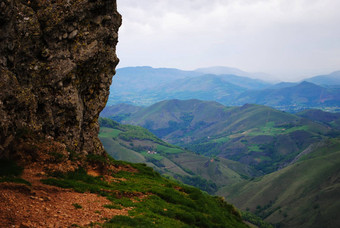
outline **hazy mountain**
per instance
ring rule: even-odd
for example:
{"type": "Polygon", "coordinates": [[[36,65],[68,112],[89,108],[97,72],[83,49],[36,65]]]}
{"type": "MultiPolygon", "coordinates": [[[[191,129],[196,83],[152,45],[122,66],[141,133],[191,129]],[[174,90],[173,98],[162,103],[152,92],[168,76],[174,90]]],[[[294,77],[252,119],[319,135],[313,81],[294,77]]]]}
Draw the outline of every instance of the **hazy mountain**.
{"type": "Polygon", "coordinates": [[[247,90],[244,88],[228,82],[221,77],[216,75],[203,75],[201,76],[177,80],[171,83],[166,84],[162,86],[158,89],[155,89],[155,93],[159,94],[158,98],[162,100],[177,99],[184,100],[191,99],[195,99],[216,101],[220,102],[225,100],[230,102],[234,99],[240,94],[247,90]]]}
{"type": "MultiPolygon", "coordinates": [[[[163,100],[176,99],[184,100],[189,99],[196,99],[219,102],[225,105],[243,105],[247,103],[261,104],[273,107],[284,111],[294,112],[310,108],[319,108],[338,107],[340,103],[340,89],[335,85],[327,85],[327,88],[310,82],[293,83],[283,82],[273,85],[267,82],[245,76],[233,75],[236,74],[247,75],[248,73],[235,69],[231,69],[222,67],[198,69],[197,71],[184,71],[176,69],[168,68],[136,67],[119,68],[111,86],[108,106],[115,104],[123,103],[141,106],[148,106],[154,104],[163,100]],[[214,72],[217,74],[205,74],[208,72],[214,72]],[[220,74],[225,72],[233,73],[235,74],[220,74]]],[[[330,78],[336,78],[339,73],[335,72],[328,77],[330,78]]]]}
{"type": "Polygon", "coordinates": [[[281,88],[277,89],[267,89],[259,91],[247,91],[242,94],[235,100],[234,105],[241,105],[245,103],[252,103],[265,105],[275,107],[292,107],[299,108],[300,105],[301,108],[306,107],[338,106],[340,103],[340,89],[333,89],[322,87],[312,83],[303,81],[299,84],[294,86],[281,88]]]}
{"type": "Polygon", "coordinates": [[[263,81],[242,76],[227,74],[229,75],[218,75],[206,74],[194,71],[184,71],[176,69],[166,68],[136,67],[119,68],[110,88],[111,93],[108,101],[108,105],[123,103],[138,105],[149,105],[167,99],[192,99],[213,100],[225,103],[230,102],[240,93],[250,89],[261,89],[270,86],[271,84],[263,81]]]}
{"type": "Polygon", "coordinates": [[[184,78],[198,76],[203,74],[201,73],[190,71],[185,71],[177,69],[171,68],[154,68],[146,66],[142,66],[140,67],[132,67],[120,68],[116,70],[116,75],[113,79],[113,83],[112,84],[113,88],[118,87],[122,83],[129,83],[129,85],[124,88],[130,90],[134,89],[143,90],[156,87],[166,83],[172,82],[172,81],[184,78]]]}
{"type": "Polygon", "coordinates": [[[220,75],[217,75],[223,80],[233,84],[247,89],[256,90],[263,89],[268,87],[272,85],[271,83],[263,81],[258,79],[254,79],[247,77],[240,76],[231,74],[224,74],[220,75]]]}
{"type": "Polygon", "coordinates": [[[165,84],[172,82],[176,80],[185,78],[189,77],[193,77],[202,75],[202,73],[195,72],[191,71],[184,71],[176,69],[168,68],[154,68],[146,66],[142,66],[138,67],[129,67],[117,69],[115,77],[113,77],[112,83],[110,89],[110,97],[109,95],[108,105],[116,104],[121,103],[126,103],[140,105],[149,105],[157,102],[161,100],[158,97],[160,94],[155,93],[154,90],[165,84]]]}
{"type": "Polygon", "coordinates": [[[134,113],[143,109],[143,107],[131,105],[129,104],[128,104],[123,103],[119,104],[111,106],[106,106],[102,111],[100,114],[101,117],[107,117],[112,116],[112,114],[113,112],[116,116],[121,115],[125,115],[129,114],[134,113]]]}
{"type": "Polygon", "coordinates": [[[267,89],[280,89],[284,88],[291,87],[298,85],[300,83],[288,82],[282,82],[278,83],[268,87],[267,89]]]}
{"type": "Polygon", "coordinates": [[[340,71],[336,71],[332,73],[327,75],[321,75],[305,79],[305,81],[311,82],[315,84],[322,85],[334,86],[335,85],[340,85],[340,71]]]}
{"type": "Polygon", "coordinates": [[[272,80],[271,80],[271,76],[269,74],[261,73],[252,73],[246,72],[236,68],[221,66],[215,66],[213,67],[199,68],[195,70],[197,72],[206,74],[225,75],[234,75],[247,77],[252,78],[260,79],[268,81],[274,81],[272,80]]]}

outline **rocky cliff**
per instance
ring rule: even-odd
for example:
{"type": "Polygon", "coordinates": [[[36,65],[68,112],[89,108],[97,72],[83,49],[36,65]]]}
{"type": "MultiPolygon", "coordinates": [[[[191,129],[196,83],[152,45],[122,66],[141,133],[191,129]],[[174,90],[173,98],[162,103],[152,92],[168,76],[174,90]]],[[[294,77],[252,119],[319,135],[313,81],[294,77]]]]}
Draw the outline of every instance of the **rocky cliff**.
{"type": "Polygon", "coordinates": [[[105,106],[108,97],[110,84],[119,60],[116,55],[117,34],[121,23],[121,16],[117,11],[116,0],[32,0],[28,1],[18,0],[0,0],[0,157],[10,157],[19,150],[23,150],[21,145],[30,140],[52,140],[63,145],[67,150],[85,155],[89,153],[98,154],[103,154],[103,148],[97,136],[99,129],[97,121],[100,112],[105,106]]]}

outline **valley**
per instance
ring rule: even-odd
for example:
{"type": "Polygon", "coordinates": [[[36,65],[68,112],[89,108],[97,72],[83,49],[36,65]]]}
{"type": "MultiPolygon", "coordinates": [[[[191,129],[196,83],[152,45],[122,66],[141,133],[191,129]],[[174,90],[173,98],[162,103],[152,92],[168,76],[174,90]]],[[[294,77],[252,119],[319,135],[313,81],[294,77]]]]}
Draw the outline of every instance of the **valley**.
{"type": "Polygon", "coordinates": [[[217,102],[192,99],[193,100],[166,100],[147,107],[143,107],[124,104],[107,107],[103,112],[101,122],[100,138],[107,152],[115,158],[132,162],[145,163],[165,176],[199,188],[212,194],[221,195],[245,212],[251,212],[277,227],[320,227],[325,223],[329,227],[335,227],[339,223],[335,215],[339,207],[338,202],[340,168],[339,114],[317,110],[307,110],[294,114],[288,113],[265,106],[249,104],[241,106],[225,106],[217,102]],[[308,220],[311,216],[315,220],[308,220]]]}
{"type": "MultiPolygon", "coordinates": [[[[125,113],[123,119],[120,112],[117,116],[111,114],[111,118],[118,120],[125,124],[139,125],[149,130],[157,136],[168,142],[206,156],[210,157],[215,156],[237,161],[255,168],[258,172],[269,173],[285,166],[291,160],[311,145],[331,136],[339,135],[339,130],[333,128],[328,124],[323,123],[304,118],[300,116],[284,112],[265,106],[248,104],[240,107],[227,107],[221,104],[214,102],[195,100],[170,100],[160,102],[132,113],[125,113]]],[[[120,109],[118,104],[115,108],[120,109]]]]}
{"type": "Polygon", "coordinates": [[[147,130],[140,127],[119,124],[109,119],[100,119],[101,130],[99,136],[108,154],[118,160],[122,160],[137,163],[145,163],[160,173],[172,179],[176,179],[184,183],[195,186],[209,193],[214,194],[218,189],[227,185],[238,183],[245,179],[249,179],[253,176],[259,176],[260,172],[241,163],[222,158],[212,158],[195,153],[167,143],[161,140],[147,130]]]}

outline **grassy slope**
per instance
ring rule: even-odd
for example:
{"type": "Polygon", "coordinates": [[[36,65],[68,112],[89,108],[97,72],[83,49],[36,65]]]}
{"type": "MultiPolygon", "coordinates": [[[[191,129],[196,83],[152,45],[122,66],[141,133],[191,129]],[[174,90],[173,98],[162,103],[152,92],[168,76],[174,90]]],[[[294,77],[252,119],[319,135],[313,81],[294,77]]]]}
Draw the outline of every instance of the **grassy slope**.
{"type": "Polygon", "coordinates": [[[150,136],[145,138],[144,134],[149,133],[146,129],[138,128],[138,131],[131,131],[136,127],[124,125],[117,125],[113,128],[101,127],[99,136],[107,152],[116,159],[132,162],[140,162],[145,163],[152,167],[162,174],[170,176],[189,184],[194,185],[202,189],[212,193],[222,186],[239,182],[243,179],[253,175],[259,175],[255,171],[242,164],[222,158],[213,159],[196,154],[171,145],[150,136]],[[148,154],[147,151],[153,151],[158,154],[148,154]],[[131,134],[131,138],[122,137],[131,134]]]}
{"type": "Polygon", "coordinates": [[[125,122],[142,126],[148,129],[158,136],[167,141],[207,156],[218,156],[241,162],[245,164],[250,165],[263,172],[268,173],[276,170],[291,160],[311,144],[319,141],[332,131],[328,125],[299,117],[299,116],[279,111],[269,107],[257,105],[245,105],[241,107],[227,107],[215,102],[211,102],[195,100],[188,100],[184,101],[176,100],[169,100],[160,102],[133,114],[125,120],[125,122]]]}
{"type": "Polygon", "coordinates": [[[225,196],[233,203],[244,210],[248,209],[262,216],[267,221],[273,223],[281,223],[282,227],[338,227],[340,223],[338,212],[340,208],[340,186],[339,182],[340,174],[340,139],[332,139],[323,147],[301,158],[300,161],[283,169],[251,181],[237,184],[231,187],[222,188],[217,194],[225,196]]]}
{"type": "MultiPolygon", "coordinates": [[[[214,197],[203,192],[196,188],[190,187],[171,180],[166,179],[151,169],[143,164],[131,164],[93,155],[87,158],[89,163],[93,164],[97,167],[107,167],[106,171],[107,175],[94,177],[87,174],[85,170],[81,168],[73,172],[64,173],[55,173],[51,176],[41,180],[44,184],[52,185],[75,190],[76,192],[83,193],[91,192],[105,197],[111,202],[103,207],[111,209],[120,209],[129,208],[128,215],[126,216],[119,215],[112,218],[107,218],[103,219],[102,224],[91,224],[90,227],[146,227],[150,228],[157,227],[233,227],[247,228],[248,226],[242,222],[241,216],[235,207],[227,203],[220,197],[214,197]]],[[[18,182],[22,169],[10,161],[0,160],[0,182],[4,180],[9,186],[11,182],[18,182]]],[[[81,210],[82,204],[73,204],[77,209],[81,210]]],[[[15,184],[14,189],[20,189],[15,184]]],[[[45,187],[44,191],[49,191],[45,187]]],[[[30,184],[24,182],[19,183],[30,184]]]]}

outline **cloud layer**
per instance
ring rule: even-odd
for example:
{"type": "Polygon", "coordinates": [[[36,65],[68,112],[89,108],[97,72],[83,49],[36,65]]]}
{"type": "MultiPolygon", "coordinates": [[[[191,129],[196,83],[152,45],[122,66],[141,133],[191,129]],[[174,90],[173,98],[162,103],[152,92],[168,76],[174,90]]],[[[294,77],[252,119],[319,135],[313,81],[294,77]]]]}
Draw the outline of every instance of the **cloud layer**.
{"type": "Polygon", "coordinates": [[[118,0],[119,11],[123,16],[123,25],[120,31],[120,42],[118,46],[118,54],[121,60],[120,67],[140,65],[148,65],[156,67],[174,67],[184,69],[192,69],[203,67],[220,65],[240,68],[247,71],[261,71],[269,73],[283,80],[298,80],[304,77],[329,72],[340,69],[340,15],[338,11],[340,4],[340,0],[179,0],[118,0]]]}

